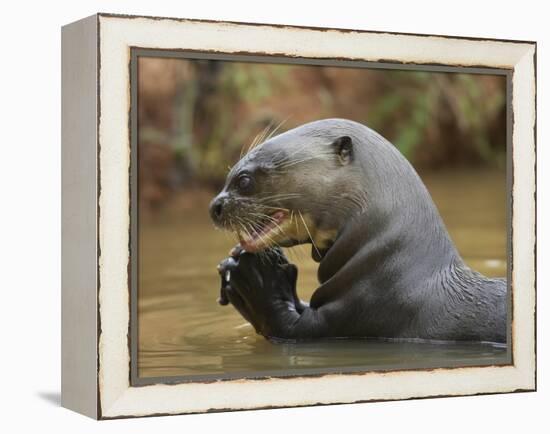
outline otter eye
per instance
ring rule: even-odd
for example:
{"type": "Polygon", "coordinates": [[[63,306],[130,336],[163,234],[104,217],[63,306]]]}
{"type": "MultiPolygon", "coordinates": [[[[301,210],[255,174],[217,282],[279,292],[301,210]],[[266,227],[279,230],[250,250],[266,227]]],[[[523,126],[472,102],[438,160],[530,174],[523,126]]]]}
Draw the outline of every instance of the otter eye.
{"type": "Polygon", "coordinates": [[[252,186],[252,180],[250,176],[248,175],[243,175],[239,177],[237,185],[239,190],[242,192],[246,192],[250,190],[252,186]]]}

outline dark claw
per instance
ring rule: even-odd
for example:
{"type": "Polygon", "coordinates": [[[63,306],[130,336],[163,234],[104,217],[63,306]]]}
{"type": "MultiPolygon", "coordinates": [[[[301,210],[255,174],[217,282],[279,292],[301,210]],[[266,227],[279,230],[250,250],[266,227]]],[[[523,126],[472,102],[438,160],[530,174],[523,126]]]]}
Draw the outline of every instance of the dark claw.
{"type": "Polygon", "coordinates": [[[220,290],[220,295],[216,302],[222,306],[229,305],[230,301],[227,295],[227,289],[228,291],[231,270],[237,265],[237,261],[232,257],[230,257],[221,262],[217,267],[217,270],[219,274],[221,279],[220,290]]]}
{"type": "Polygon", "coordinates": [[[227,296],[226,289],[225,279],[222,275],[221,280],[220,295],[218,299],[217,300],[218,304],[222,306],[225,306],[229,304],[229,300],[227,296]]]}
{"type": "Polygon", "coordinates": [[[238,264],[238,258],[230,257],[229,257],[225,259],[217,266],[217,268],[218,273],[223,277],[227,276],[226,275],[228,270],[231,270],[235,268],[238,264]]]}

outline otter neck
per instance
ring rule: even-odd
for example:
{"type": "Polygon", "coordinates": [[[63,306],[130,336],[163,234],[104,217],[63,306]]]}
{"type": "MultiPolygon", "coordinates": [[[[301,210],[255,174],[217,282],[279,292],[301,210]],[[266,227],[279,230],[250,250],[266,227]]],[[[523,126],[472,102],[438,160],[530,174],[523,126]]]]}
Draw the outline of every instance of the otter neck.
{"type": "Polygon", "coordinates": [[[452,265],[462,261],[451,240],[435,205],[429,193],[416,172],[404,157],[393,148],[389,148],[383,143],[384,149],[378,149],[361,159],[364,183],[357,187],[362,188],[366,201],[364,210],[360,210],[343,223],[333,244],[323,257],[318,270],[319,282],[325,283],[337,276],[342,268],[361,267],[362,273],[340,273],[344,274],[370,276],[375,280],[381,268],[398,280],[398,273],[422,273],[426,275],[446,270],[452,265]]]}

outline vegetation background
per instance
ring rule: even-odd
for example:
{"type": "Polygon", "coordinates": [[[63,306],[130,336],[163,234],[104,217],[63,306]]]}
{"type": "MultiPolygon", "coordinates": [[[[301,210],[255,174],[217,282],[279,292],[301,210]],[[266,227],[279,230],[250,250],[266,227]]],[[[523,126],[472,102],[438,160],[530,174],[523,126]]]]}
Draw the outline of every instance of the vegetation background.
{"type": "Polygon", "coordinates": [[[379,132],[388,139],[420,170],[466,167],[504,168],[506,145],[506,82],[504,76],[335,67],[141,57],[139,61],[138,107],[139,112],[140,203],[146,214],[162,208],[180,193],[207,189],[213,192],[222,186],[229,166],[237,161],[242,148],[248,146],[264,128],[286,130],[309,121],[331,117],[344,117],[363,123],[379,132]]]}

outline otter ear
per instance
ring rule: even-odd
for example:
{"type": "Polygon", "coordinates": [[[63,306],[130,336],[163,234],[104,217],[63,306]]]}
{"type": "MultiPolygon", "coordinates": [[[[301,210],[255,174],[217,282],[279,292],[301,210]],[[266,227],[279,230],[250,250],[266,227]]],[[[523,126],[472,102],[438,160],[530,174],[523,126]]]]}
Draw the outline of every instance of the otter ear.
{"type": "Polygon", "coordinates": [[[339,160],[342,165],[346,165],[350,163],[353,159],[353,146],[352,139],[348,136],[342,136],[335,140],[332,145],[335,151],[338,156],[339,160]]]}

